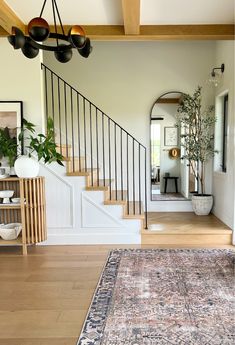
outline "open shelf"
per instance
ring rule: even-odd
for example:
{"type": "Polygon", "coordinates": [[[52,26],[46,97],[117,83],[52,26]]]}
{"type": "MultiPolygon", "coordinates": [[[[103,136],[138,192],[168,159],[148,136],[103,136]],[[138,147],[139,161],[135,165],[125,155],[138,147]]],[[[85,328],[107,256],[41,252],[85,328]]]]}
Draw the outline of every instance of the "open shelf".
{"type": "Polygon", "coordinates": [[[22,233],[16,240],[4,240],[0,238],[0,246],[9,245],[22,245],[23,255],[27,255],[27,245],[34,244],[46,240],[47,234],[46,235],[45,198],[45,194],[44,177],[28,178],[19,178],[15,177],[9,178],[0,179],[0,190],[14,190],[14,196],[19,198],[25,202],[17,203],[0,204],[0,224],[18,223],[22,223],[22,233]]]}

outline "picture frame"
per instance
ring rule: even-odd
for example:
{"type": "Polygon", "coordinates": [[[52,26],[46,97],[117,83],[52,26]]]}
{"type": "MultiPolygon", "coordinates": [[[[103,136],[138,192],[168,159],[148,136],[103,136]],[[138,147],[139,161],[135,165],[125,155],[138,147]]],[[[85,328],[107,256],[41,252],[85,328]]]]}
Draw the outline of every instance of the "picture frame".
{"type": "Polygon", "coordinates": [[[23,102],[21,101],[0,101],[0,128],[3,128],[8,127],[11,135],[17,137],[18,152],[22,154],[23,152],[23,147],[21,142],[19,141],[18,136],[22,129],[23,121],[23,102]]]}
{"type": "Polygon", "coordinates": [[[178,144],[178,128],[176,127],[164,127],[164,146],[177,146],[178,144]]]}

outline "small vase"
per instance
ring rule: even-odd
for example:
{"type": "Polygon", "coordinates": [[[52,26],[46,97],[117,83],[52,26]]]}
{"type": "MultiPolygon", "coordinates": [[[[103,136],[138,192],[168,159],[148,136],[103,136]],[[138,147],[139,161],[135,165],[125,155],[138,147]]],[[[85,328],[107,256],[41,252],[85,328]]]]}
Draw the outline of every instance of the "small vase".
{"type": "Polygon", "coordinates": [[[35,159],[34,158],[23,155],[16,159],[14,166],[16,174],[18,177],[31,178],[37,177],[39,172],[39,162],[35,159]]]}

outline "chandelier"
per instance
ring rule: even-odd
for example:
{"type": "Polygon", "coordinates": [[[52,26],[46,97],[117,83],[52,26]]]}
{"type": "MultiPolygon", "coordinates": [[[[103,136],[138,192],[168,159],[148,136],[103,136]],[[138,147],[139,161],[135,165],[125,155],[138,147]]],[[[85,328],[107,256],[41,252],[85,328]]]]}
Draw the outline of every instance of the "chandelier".
{"type": "Polygon", "coordinates": [[[67,35],[66,35],[63,27],[56,0],[51,0],[52,10],[53,14],[54,28],[55,32],[50,32],[50,28],[48,22],[42,18],[43,13],[47,0],[44,1],[39,17],[33,18],[28,25],[28,36],[25,36],[23,32],[17,27],[12,27],[12,35],[8,36],[9,43],[16,49],[20,49],[25,56],[30,59],[35,58],[38,54],[40,49],[48,51],[53,51],[56,59],[61,63],[65,63],[71,60],[73,53],[73,49],[77,49],[78,52],[82,57],[87,58],[92,51],[92,47],[89,38],[85,36],[85,32],[81,26],[75,25],[70,28],[67,35]],[[47,44],[41,43],[45,41],[50,38],[50,43],[54,42],[54,44],[47,44]],[[58,33],[57,22],[59,22],[61,31],[63,33],[58,33]]]}

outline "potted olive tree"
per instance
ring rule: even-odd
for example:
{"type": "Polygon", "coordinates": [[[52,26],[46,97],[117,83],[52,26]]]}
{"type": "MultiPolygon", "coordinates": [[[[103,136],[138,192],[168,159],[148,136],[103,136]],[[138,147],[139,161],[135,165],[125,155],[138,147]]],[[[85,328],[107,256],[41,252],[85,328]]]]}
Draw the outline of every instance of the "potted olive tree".
{"type": "Polygon", "coordinates": [[[199,86],[192,95],[187,94],[183,94],[177,112],[178,125],[181,129],[181,144],[184,149],[184,153],[182,158],[187,159],[197,182],[198,187],[198,192],[192,196],[192,205],[194,212],[198,215],[206,215],[210,213],[213,203],[213,199],[212,195],[205,194],[205,166],[209,159],[213,157],[216,151],[214,149],[214,125],[216,121],[214,111],[214,107],[210,106],[203,110],[201,103],[201,93],[202,87],[199,86]]]}
{"type": "Polygon", "coordinates": [[[17,158],[14,165],[16,173],[18,177],[36,177],[39,172],[39,160],[46,164],[56,161],[58,164],[63,165],[62,161],[63,157],[60,153],[57,152],[56,147],[54,129],[54,124],[52,118],[48,118],[47,123],[47,127],[46,134],[36,134],[35,129],[35,125],[23,118],[23,128],[19,136],[19,141],[23,144],[24,141],[25,154],[17,158]]]}

